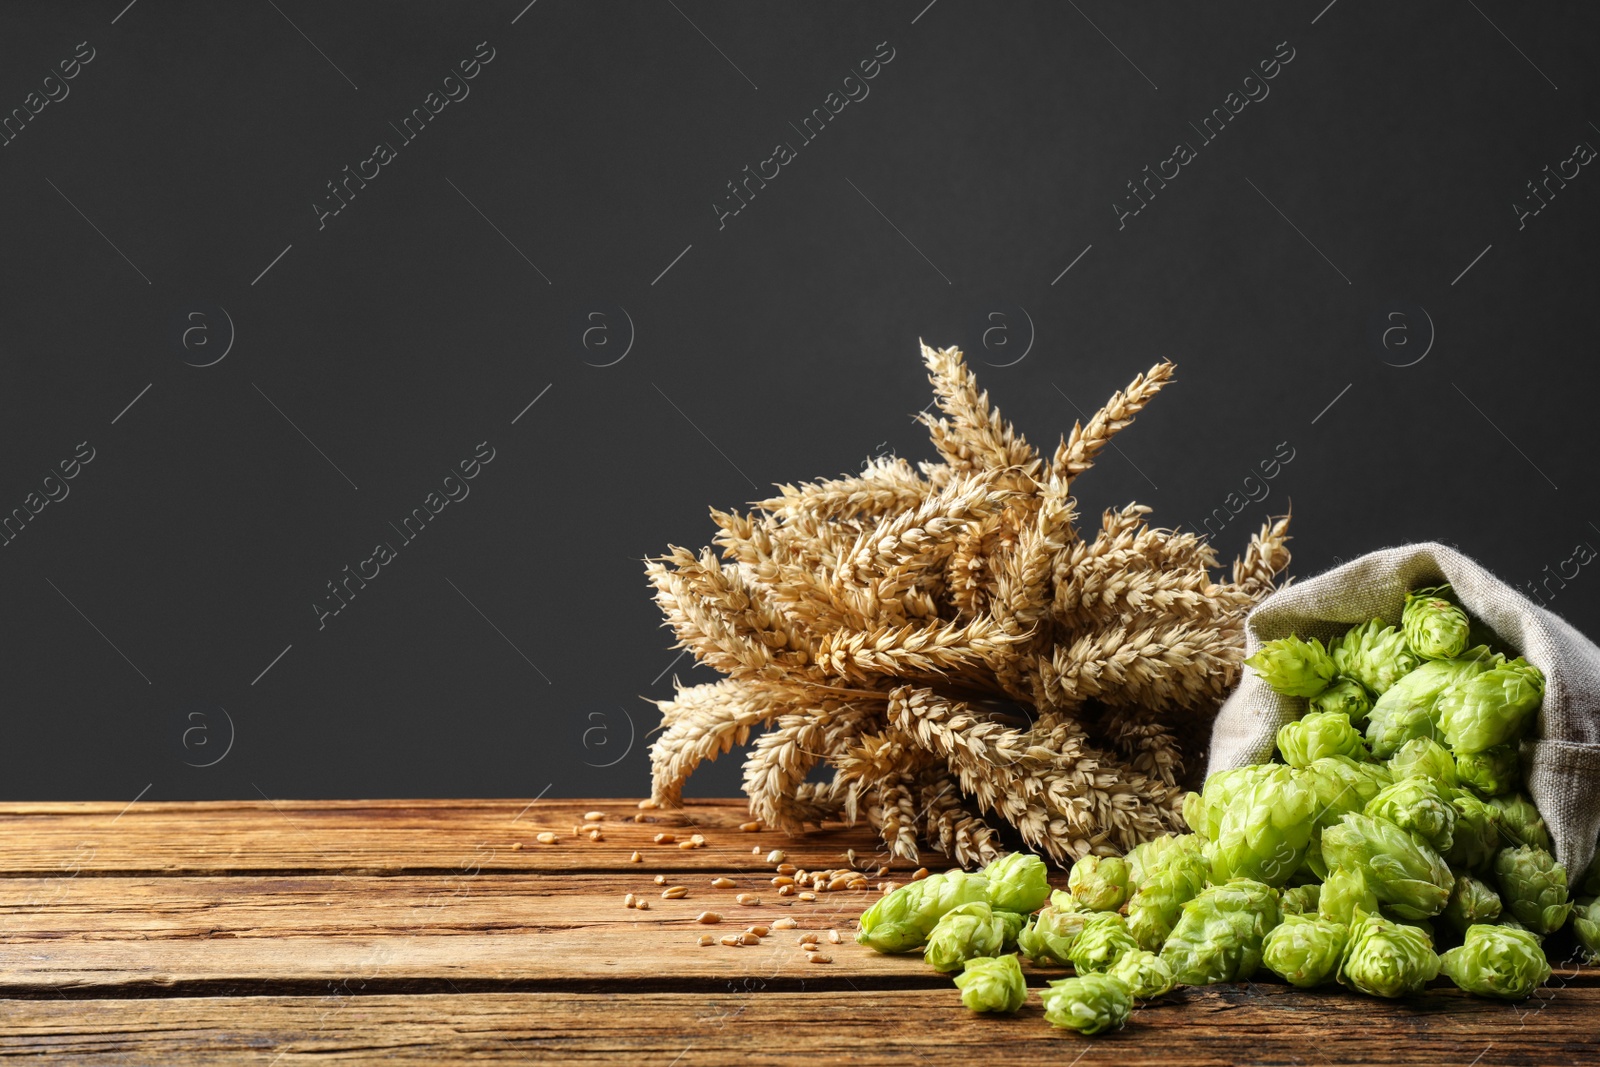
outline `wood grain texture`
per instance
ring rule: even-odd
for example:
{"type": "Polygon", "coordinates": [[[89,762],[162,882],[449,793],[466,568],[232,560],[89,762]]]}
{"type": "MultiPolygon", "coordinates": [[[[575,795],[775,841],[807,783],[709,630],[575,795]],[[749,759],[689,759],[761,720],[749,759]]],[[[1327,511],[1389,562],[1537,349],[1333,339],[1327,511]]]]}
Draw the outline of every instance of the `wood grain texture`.
{"type": "MultiPolygon", "coordinates": [[[[636,823],[634,801],[262,801],[257,802],[98,804],[10,803],[0,810],[0,1058],[93,1064],[586,1062],[674,1064],[867,1061],[924,1064],[996,1057],[1019,1063],[1395,1063],[1523,1064],[1600,1062],[1600,970],[1562,965],[1539,996],[1517,1005],[1465,997],[1444,981],[1406,1002],[1375,1001],[1337,988],[1302,993],[1271,980],[1179,992],[1139,1010],[1125,1031],[1088,1040],[1044,1025],[1036,994],[1018,1019],[995,1019],[966,1013],[949,981],[913,957],[882,957],[852,943],[853,921],[876,891],[825,892],[813,903],[775,895],[768,848],[811,870],[879,856],[865,827],[806,834],[742,833],[743,803],[704,801],[636,823]],[[783,916],[799,923],[753,947],[698,946],[700,934],[722,935],[783,916]],[[801,930],[839,930],[829,964],[808,963],[795,943],[801,930]],[[703,833],[707,847],[687,850],[651,841],[656,833],[703,833]],[[590,809],[607,813],[599,843],[571,833],[590,809]],[[691,891],[681,900],[662,900],[656,874],[691,891]],[[647,912],[622,906],[627,891],[650,901],[647,912]],[[706,909],[727,920],[707,927],[694,921],[706,909]],[[739,891],[760,894],[756,908],[735,903],[739,891]],[[539,831],[559,832],[560,844],[539,845],[539,831]],[[735,887],[711,887],[715,875],[733,878],[735,887]]],[[[1062,972],[1027,970],[1035,987],[1062,972]]]]}
{"type": "Polygon", "coordinates": [[[327,996],[9,1002],[0,1053],[8,1062],[33,1057],[96,1067],[147,1065],[458,1064],[553,1062],[694,1067],[711,1064],[771,1065],[862,1063],[919,1067],[937,1063],[1192,1065],[1268,1064],[1567,1065],[1599,1062],[1600,989],[1553,989],[1549,996],[1517,1007],[1450,993],[1392,1005],[1341,992],[1303,992],[1282,986],[1227,986],[1183,991],[1140,1008],[1123,1030],[1087,1038],[1046,1025],[1036,993],[1016,1017],[975,1015],[961,1007],[955,989],[803,993],[732,989],[701,994],[637,993],[626,997],[574,994],[351,995],[342,990],[327,996]]]}
{"type": "MultiPolygon", "coordinates": [[[[751,819],[741,801],[691,800],[675,811],[639,811],[636,800],[423,800],[392,800],[159,802],[12,802],[0,804],[0,874],[57,876],[77,872],[224,874],[317,872],[386,874],[400,872],[452,874],[466,868],[505,871],[628,871],[631,851],[640,850],[655,864],[686,870],[726,871],[764,865],[750,850],[785,849],[801,867],[842,867],[847,848],[903,871],[917,866],[888,859],[876,834],[864,824],[790,836],[774,830],[748,834],[738,827],[751,819]],[[602,843],[571,834],[590,810],[605,813],[602,843]],[[704,835],[707,847],[688,850],[652,841],[659,832],[704,835]],[[557,845],[538,844],[539,832],[558,833],[557,845]]],[[[948,866],[943,856],[931,852],[922,861],[935,869],[948,866]]]]}

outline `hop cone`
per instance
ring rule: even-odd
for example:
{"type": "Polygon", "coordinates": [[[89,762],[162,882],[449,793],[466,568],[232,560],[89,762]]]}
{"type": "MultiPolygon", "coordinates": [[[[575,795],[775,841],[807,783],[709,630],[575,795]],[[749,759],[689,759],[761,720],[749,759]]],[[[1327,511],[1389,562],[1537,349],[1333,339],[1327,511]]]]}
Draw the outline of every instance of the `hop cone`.
{"type": "Polygon", "coordinates": [[[1144,874],[1127,905],[1127,919],[1129,928],[1142,948],[1157,951],[1170,933],[1179,916],[1182,905],[1203,890],[1210,875],[1210,866],[1200,848],[1201,839],[1194,834],[1164,839],[1189,843],[1166,848],[1156,857],[1146,857],[1136,868],[1144,874]]]}
{"type": "Polygon", "coordinates": [[[1050,893],[1046,863],[1037,856],[1018,852],[999,857],[978,872],[988,879],[986,898],[992,908],[1022,913],[1031,913],[1043,905],[1050,893]]]}
{"type": "Polygon", "coordinates": [[[1003,940],[1000,953],[1010,953],[1015,951],[1017,947],[1017,940],[1021,932],[1028,924],[1031,917],[1029,914],[996,908],[991,908],[993,915],[1003,923],[1003,940]]]}
{"type": "Polygon", "coordinates": [[[880,898],[861,916],[856,940],[880,952],[889,953],[911,951],[922,945],[942,916],[958,906],[977,901],[984,901],[987,881],[982,875],[951,871],[910,883],[880,898]]]}
{"type": "Polygon", "coordinates": [[[1452,844],[1443,853],[1448,863],[1454,868],[1476,871],[1486,869],[1503,844],[1499,810],[1465,791],[1457,791],[1450,801],[1457,813],[1452,844]]]}
{"type": "Polygon", "coordinates": [[[1451,594],[1450,586],[1446,585],[1430,589],[1421,589],[1407,595],[1402,617],[1402,627],[1408,647],[1419,656],[1427,660],[1447,659],[1459,656],[1467,645],[1471,624],[1466,612],[1448,598],[1451,594]]]}
{"type": "Polygon", "coordinates": [[[1407,741],[1422,736],[1439,737],[1434,709],[1441,695],[1453,685],[1498,664],[1500,657],[1491,657],[1486,648],[1478,648],[1458,659],[1429,661],[1400,678],[1374,702],[1367,721],[1366,736],[1375,758],[1386,758],[1407,741]]]}
{"type": "Polygon", "coordinates": [[[1381,904],[1369,878],[1362,870],[1333,867],[1329,872],[1320,890],[1317,915],[1321,920],[1351,925],[1360,912],[1375,913],[1381,904]]]}
{"type": "Polygon", "coordinates": [[[1319,908],[1322,883],[1313,883],[1287,888],[1280,892],[1280,904],[1282,913],[1286,918],[1291,915],[1304,915],[1315,916],[1319,908]]]}
{"type": "Polygon", "coordinates": [[[1389,821],[1425,841],[1443,855],[1451,848],[1458,812],[1439,785],[1431,778],[1410,777],[1398,781],[1381,791],[1366,806],[1364,814],[1389,821]]]}
{"type": "Polygon", "coordinates": [[[1129,863],[1123,857],[1104,857],[1091,854],[1082,857],[1074,863],[1069,876],[1069,891],[1082,907],[1094,911],[1114,911],[1120,908],[1128,896],[1130,872],[1129,863]]]}
{"type": "Polygon", "coordinates": [[[1418,992],[1438,974],[1439,962],[1428,934],[1419,927],[1393,922],[1376,915],[1364,915],[1352,925],[1349,940],[1339,966],[1337,977],[1340,983],[1370,995],[1394,998],[1418,992]]]}
{"type": "Polygon", "coordinates": [[[1127,984],[1117,978],[1102,974],[1089,974],[1051,981],[1041,995],[1045,1010],[1045,1019],[1053,1026],[1072,1029],[1090,1035],[1124,1024],[1133,1010],[1133,995],[1127,984]]]}
{"type": "Polygon", "coordinates": [[[1276,890],[1262,883],[1246,879],[1236,879],[1209,887],[1183,905],[1181,916],[1160,952],[1178,983],[1201,985],[1249,978],[1260,965],[1263,941],[1268,931],[1279,923],[1280,913],[1276,890]]]}
{"type": "Polygon", "coordinates": [[[1586,960],[1591,963],[1600,961],[1600,898],[1592,898],[1574,908],[1573,923],[1574,931],[1583,950],[1586,960]]]}
{"type": "Polygon", "coordinates": [[[1572,909],[1568,896],[1566,871],[1549,852],[1541,848],[1521,847],[1503,849],[1495,858],[1494,869],[1503,904],[1513,917],[1531,931],[1542,936],[1552,933],[1563,925],[1572,909]]]}
{"type": "Polygon", "coordinates": [[[1501,926],[1478,924],[1466,929],[1463,944],[1444,953],[1440,958],[1440,970],[1463,990],[1480,996],[1519,999],[1530,995],[1550,977],[1551,969],[1538,937],[1527,931],[1501,926]]]}
{"type": "Polygon", "coordinates": [[[1328,687],[1335,673],[1333,660],[1320,640],[1313,638],[1308,642],[1291,635],[1287,637],[1264,643],[1260,650],[1244,661],[1271,688],[1282,695],[1314,697],[1328,687]]]}
{"type": "Polygon", "coordinates": [[[1543,696],[1544,680],[1542,672],[1519,658],[1459,682],[1441,695],[1436,706],[1440,729],[1447,743],[1458,753],[1477,753],[1515,739],[1521,732],[1539,706],[1543,696]]]}
{"type": "Polygon", "coordinates": [[[1420,737],[1408,741],[1388,760],[1388,767],[1395,782],[1408,777],[1422,777],[1430,779],[1453,791],[1459,782],[1453,759],[1448,751],[1432,738],[1420,737]]]}
{"type": "Polygon", "coordinates": [[[1006,926],[985,901],[975,901],[952,908],[940,918],[928,936],[924,955],[925,961],[936,970],[947,972],[960,969],[966,960],[979,957],[999,955],[1004,945],[1006,926]]]}
{"type": "Polygon", "coordinates": [[[1349,928],[1346,924],[1324,921],[1308,915],[1286,915],[1282,923],[1267,933],[1263,948],[1263,961],[1269,969],[1295,986],[1304,987],[1316,986],[1332,979],[1337,969],[1349,935],[1349,928]]]}
{"type": "Polygon", "coordinates": [[[1309,700],[1310,710],[1314,712],[1337,712],[1343,714],[1353,723],[1359,723],[1365,720],[1373,705],[1372,696],[1360,682],[1349,678],[1337,678],[1332,685],[1309,700]]]}
{"type": "Polygon", "coordinates": [[[1010,1013],[1017,1011],[1026,1000],[1027,986],[1018,958],[1009,954],[996,957],[980,957],[966,960],[963,972],[954,978],[955,985],[961,989],[962,1003],[972,1011],[1010,1013]]]}
{"type": "Polygon", "coordinates": [[[1491,747],[1481,752],[1457,754],[1455,762],[1459,781],[1485,797],[1497,796],[1517,790],[1521,783],[1518,753],[1515,745],[1509,743],[1491,747]]]}
{"type": "Polygon", "coordinates": [[[1186,794],[1183,804],[1184,820],[1193,832],[1208,841],[1214,840],[1225,812],[1235,796],[1248,790],[1259,780],[1271,777],[1279,769],[1271,764],[1258,764],[1219,772],[1208,776],[1201,791],[1186,794]]]}
{"type": "Polygon", "coordinates": [[[1547,827],[1534,804],[1525,796],[1519,793],[1490,798],[1486,803],[1499,813],[1499,825],[1503,837],[1517,844],[1540,848],[1550,852],[1554,847],[1547,827]]]}
{"type": "Polygon", "coordinates": [[[1129,883],[1131,888],[1136,889],[1179,854],[1199,855],[1204,845],[1204,839],[1192,833],[1186,834],[1170,834],[1144,841],[1129,851],[1125,856],[1129,866],[1129,883]]]}
{"type": "Polygon", "coordinates": [[[1063,910],[1052,905],[1043,908],[1017,936],[1017,948],[1029,958],[1042,965],[1070,966],[1072,946],[1093,913],[1063,910]]]}
{"type": "Polygon", "coordinates": [[[1316,793],[1290,768],[1279,766],[1231,799],[1224,811],[1214,839],[1207,851],[1215,881],[1238,877],[1249,878],[1275,886],[1284,884],[1300,865],[1309,846],[1316,810],[1316,793]]]}
{"type": "Polygon", "coordinates": [[[1074,941],[1068,957],[1077,974],[1105,971],[1125,953],[1138,950],[1139,946],[1121,914],[1114,912],[1095,912],[1090,915],[1081,932],[1074,941]]]}
{"type": "Polygon", "coordinates": [[[1311,712],[1280,727],[1276,736],[1276,744],[1286,763],[1293,767],[1302,768],[1321,758],[1340,755],[1356,759],[1365,759],[1367,752],[1360,733],[1354,728],[1349,717],[1340,711],[1311,712]]]}
{"type": "Polygon", "coordinates": [[[1135,999],[1146,1000],[1162,996],[1171,991],[1175,983],[1171,969],[1165,961],[1154,952],[1141,949],[1136,949],[1124,953],[1105,973],[1122,981],[1128,986],[1135,999]]]}
{"type": "Polygon", "coordinates": [[[1499,918],[1502,912],[1502,903],[1497,893],[1488,884],[1468,873],[1459,872],[1450,900],[1442,915],[1458,932],[1465,934],[1473,924],[1490,923],[1499,918]]]}
{"type": "Polygon", "coordinates": [[[1335,642],[1330,650],[1337,674],[1357,680],[1379,698],[1394,684],[1417,667],[1420,660],[1406,647],[1404,635],[1399,629],[1385,624],[1378,618],[1368,623],[1354,627],[1335,642]]]}
{"type": "Polygon", "coordinates": [[[1447,905],[1454,878],[1443,858],[1431,847],[1416,840],[1404,830],[1389,821],[1364,815],[1349,814],[1323,832],[1322,841],[1324,858],[1329,868],[1342,867],[1363,872],[1379,899],[1401,918],[1422,919],[1439,913],[1447,905]]]}
{"type": "Polygon", "coordinates": [[[1368,802],[1392,781],[1388,768],[1381,764],[1360,762],[1345,756],[1330,756],[1314,761],[1299,775],[1315,791],[1315,826],[1319,831],[1335,823],[1346,812],[1361,812],[1368,802]]]}

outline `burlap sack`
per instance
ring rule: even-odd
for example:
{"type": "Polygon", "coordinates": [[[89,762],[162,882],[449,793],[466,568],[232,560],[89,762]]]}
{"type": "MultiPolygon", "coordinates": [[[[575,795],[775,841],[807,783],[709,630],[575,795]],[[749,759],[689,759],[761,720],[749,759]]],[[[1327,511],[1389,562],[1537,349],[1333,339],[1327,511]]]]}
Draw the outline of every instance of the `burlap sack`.
{"type": "MultiPolygon", "coordinates": [[[[1408,589],[1448,581],[1463,606],[1497,634],[1503,646],[1516,651],[1545,673],[1546,688],[1535,731],[1520,747],[1527,791],[1550,827],[1557,857],[1569,871],[1569,885],[1575,886],[1594,855],[1600,830],[1600,648],[1555,614],[1535,604],[1464,555],[1444,545],[1429,542],[1379,550],[1268,596],[1249,614],[1246,627],[1247,656],[1267,641],[1293,634],[1326,642],[1354,624],[1377,618],[1398,625],[1408,589]]],[[[1246,667],[1240,684],[1223,706],[1214,724],[1207,774],[1267,760],[1272,756],[1277,728],[1301,714],[1305,702],[1274,693],[1246,667]]]]}

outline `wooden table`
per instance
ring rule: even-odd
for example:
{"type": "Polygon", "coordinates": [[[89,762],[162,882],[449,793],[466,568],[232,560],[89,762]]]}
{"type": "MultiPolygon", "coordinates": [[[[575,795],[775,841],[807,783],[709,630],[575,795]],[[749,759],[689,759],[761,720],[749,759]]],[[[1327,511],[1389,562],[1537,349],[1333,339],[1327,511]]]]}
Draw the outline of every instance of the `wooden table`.
{"type": "Polygon", "coordinates": [[[639,812],[633,801],[277,801],[241,802],[15,803],[0,805],[0,903],[5,923],[0,949],[0,1054],[7,1063],[48,1056],[75,1064],[250,1064],[563,1062],[693,1064],[943,1063],[1271,1063],[1564,1064],[1600,1062],[1600,971],[1563,966],[1538,998],[1516,1005],[1479,1000],[1442,985],[1407,1003],[1380,1002],[1335,989],[1301,993],[1272,980],[1183,991],[1139,1009],[1125,1030],[1089,1039],[1045,1025],[1036,995],[1017,1018],[978,1016],[964,1010],[952,985],[913,957],[882,957],[852,943],[852,921],[877,892],[841,890],[805,902],[775,893],[770,848],[804,869],[841,868],[879,856],[868,831],[842,829],[792,838],[738,828],[748,818],[738,802],[693,802],[681,813],[639,812]],[[751,947],[699,946],[700,934],[724,935],[785,917],[798,923],[751,947]],[[808,962],[796,941],[802,931],[822,931],[829,963],[808,962]],[[572,832],[588,811],[603,812],[600,842],[572,832]],[[699,849],[653,841],[657,833],[704,836],[699,849]],[[690,890],[684,899],[663,899],[655,875],[690,890]],[[629,891],[650,902],[647,911],[623,907],[629,891]],[[705,909],[725,916],[718,926],[695,922],[705,909]],[[758,906],[736,904],[738,892],[758,893],[758,906]],[[712,888],[715,876],[731,878],[738,888],[712,888]]]}

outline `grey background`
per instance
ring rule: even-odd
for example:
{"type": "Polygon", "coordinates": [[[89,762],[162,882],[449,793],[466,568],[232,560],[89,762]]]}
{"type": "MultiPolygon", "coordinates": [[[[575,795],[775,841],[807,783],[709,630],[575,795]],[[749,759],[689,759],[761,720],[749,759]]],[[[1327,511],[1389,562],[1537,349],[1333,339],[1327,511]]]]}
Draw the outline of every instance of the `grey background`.
{"type": "MultiPolygon", "coordinates": [[[[0,551],[4,795],[14,798],[642,795],[654,697],[707,674],[677,659],[644,586],[641,556],[710,540],[706,505],[737,506],[776,482],[839,474],[882,452],[929,456],[913,414],[929,401],[916,341],[964,346],[1001,408],[1043,446],[1157,358],[1175,359],[1179,379],[1082,485],[1085,516],[1137,497],[1162,525],[1197,525],[1276,452],[1294,456],[1213,538],[1230,559],[1262,519],[1294,504],[1294,573],[1305,575],[1378,546],[1426,537],[1453,543],[1517,585],[1545,580],[1548,605],[1593,634],[1600,622],[1600,573],[1573,560],[1576,546],[1600,543],[1592,465],[1596,231],[1600,178],[1587,166],[1521,227],[1513,204],[1582,140],[1596,146],[1593,6],[1507,3],[962,4],[575,4],[110,3],[8,5],[0,15],[0,113],[10,113],[84,40],[95,58],[0,151],[3,196],[0,514],[9,514],[84,440],[96,457],[0,551]],[[712,204],[883,43],[894,58],[746,208],[720,225],[712,204]],[[411,545],[389,529],[485,440],[496,457],[411,545]],[[411,144],[390,129],[482,43],[495,57],[411,144]],[[1190,130],[1284,42],[1294,56],[1211,145],[1190,130]],[[313,204],[381,139],[399,144],[396,158],[321,229],[313,204]],[[399,556],[320,630],[313,602],[385,539],[399,556]],[[1120,229],[1113,203],[1184,139],[1199,156],[1120,229]]],[[[696,775],[693,792],[734,792],[738,762],[728,758],[696,775]]]]}

